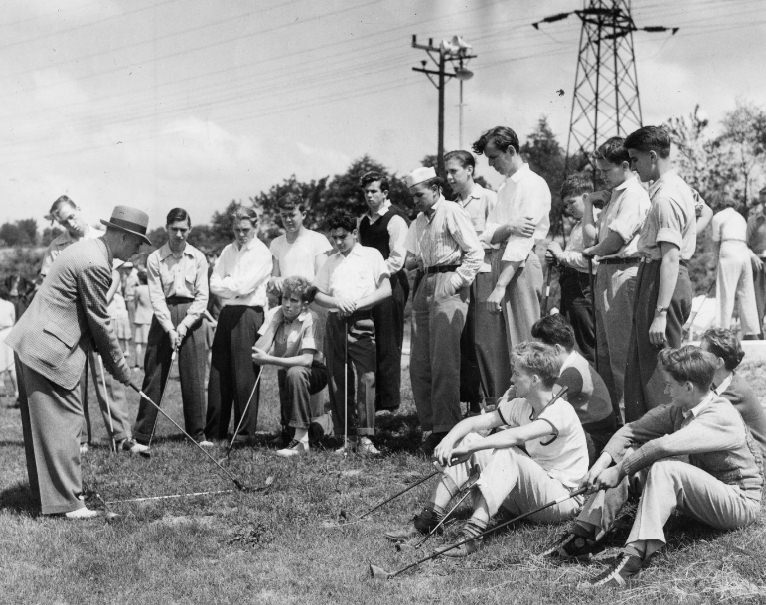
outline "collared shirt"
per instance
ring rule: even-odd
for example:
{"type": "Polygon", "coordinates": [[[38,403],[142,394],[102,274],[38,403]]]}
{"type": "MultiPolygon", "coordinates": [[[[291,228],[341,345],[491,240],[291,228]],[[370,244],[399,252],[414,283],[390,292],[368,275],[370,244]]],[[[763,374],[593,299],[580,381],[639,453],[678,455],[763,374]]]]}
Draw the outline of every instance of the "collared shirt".
{"type": "Polygon", "coordinates": [[[240,248],[235,241],[226,246],[216,262],[213,272],[210,277],[210,291],[221,299],[222,306],[228,306],[237,305],[266,307],[267,301],[266,286],[272,271],[272,256],[268,249],[257,237],[253,238],[240,248]]]}
{"type": "Polygon", "coordinates": [[[209,296],[208,279],[208,264],[204,254],[187,242],[183,251],[179,255],[174,254],[167,243],[149,255],[146,262],[149,293],[153,311],[161,327],[167,332],[174,329],[166,299],[170,297],[185,297],[194,301],[188,308],[186,316],[179,325],[184,324],[187,329],[196,323],[206,308],[209,296]]]}
{"type": "Polygon", "coordinates": [[[549,230],[549,214],[551,207],[551,195],[547,183],[543,178],[531,171],[525,162],[514,174],[507,178],[498,190],[496,205],[488,216],[485,230],[481,237],[483,242],[490,242],[496,230],[503,225],[531,216],[536,228],[531,238],[512,235],[508,238],[502,260],[509,261],[524,261],[534,248],[535,241],[545,239],[549,230]]]}
{"type": "Polygon", "coordinates": [[[630,177],[613,189],[609,202],[604,207],[596,222],[598,229],[598,240],[603,241],[607,237],[610,230],[616,233],[622,238],[624,245],[617,252],[599,257],[597,258],[630,258],[638,255],[638,240],[641,229],[651,206],[651,202],[648,194],[637,177],[630,177]]]}
{"type": "Polygon", "coordinates": [[[311,352],[316,360],[320,360],[320,344],[317,331],[317,314],[310,310],[303,311],[291,321],[287,321],[284,317],[282,308],[278,307],[271,314],[259,332],[259,338],[255,344],[257,348],[264,350],[270,355],[278,357],[294,357],[306,352],[311,352]]]}
{"type": "Polygon", "coordinates": [[[745,242],[747,238],[747,223],[743,216],[733,208],[729,207],[715,214],[711,219],[712,239],[715,242],[720,242],[733,240],[745,242]]]}
{"type": "Polygon", "coordinates": [[[456,271],[453,285],[457,288],[470,285],[473,281],[483,262],[484,252],[468,215],[457,203],[448,201],[442,195],[432,207],[431,217],[421,212],[411,224],[407,236],[407,251],[421,258],[425,267],[444,265],[460,265],[456,271]]]}
{"type": "Polygon", "coordinates": [[[683,420],[681,426],[684,426],[693,419],[697,417],[704,408],[708,405],[717,394],[711,391],[698,404],[687,410],[682,411],[683,420]]]}
{"type": "MultiPolygon", "coordinates": [[[[474,182],[471,190],[465,198],[461,198],[458,194],[456,201],[468,214],[476,232],[477,236],[481,236],[486,227],[486,222],[490,212],[497,205],[497,193],[474,182]]],[[[478,273],[487,273],[491,272],[491,264],[489,260],[488,252],[495,248],[499,248],[498,244],[492,244],[485,242],[481,242],[485,252],[485,258],[478,273]]]]}
{"type": "MultiPolygon", "coordinates": [[[[328,239],[322,234],[312,230],[302,228],[293,243],[287,241],[286,235],[281,235],[272,241],[269,248],[271,253],[278,263],[280,277],[301,276],[312,281],[315,277],[317,264],[316,259],[318,255],[325,255],[333,249],[328,239]]],[[[320,267],[324,259],[323,259],[319,263],[320,267]]]]}
{"type": "MultiPolygon", "coordinates": [[[[585,248],[583,236],[583,225],[582,221],[577,221],[570,232],[566,247],[562,252],[558,260],[563,264],[582,273],[588,273],[588,259],[582,253],[585,248]]],[[[597,267],[597,263],[594,259],[593,263],[593,271],[595,274],[597,267]]]]}
{"type": "MultiPolygon", "coordinates": [[[[390,275],[393,275],[402,269],[404,265],[406,254],[406,241],[408,226],[405,220],[400,215],[393,215],[386,226],[387,232],[389,236],[389,256],[385,260],[390,275]]],[[[373,215],[369,211],[365,214],[369,218],[370,226],[388,213],[391,206],[390,200],[385,200],[379,209],[373,215]]]]}
{"type": "Polygon", "coordinates": [[[650,260],[658,260],[662,258],[660,247],[661,242],[671,244],[679,248],[681,260],[689,260],[694,253],[696,245],[696,223],[695,202],[692,190],[672,169],[664,173],[651,186],[649,192],[651,206],[639,236],[638,251],[642,256],[650,260]]]}
{"type": "Polygon", "coordinates": [[[85,223],[84,235],[80,238],[76,239],[66,230],[51,241],[44,254],[40,271],[41,277],[45,277],[48,273],[53,262],[58,256],[62,252],[72,244],[85,239],[95,239],[104,235],[104,231],[100,229],[85,223]]]}
{"type": "Polygon", "coordinates": [[[320,291],[330,296],[349,299],[357,301],[374,293],[382,279],[390,276],[388,269],[382,256],[377,250],[357,243],[346,256],[339,252],[331,254],[320,269],[315,280],[315,284],[320,291]]]}
{"type": "Polygon", "coordinates": [[[732,372],[727,377],[722,380],[720,384],[716,386],[716,388],[712,390],[715,394],[721,396],[727,389],[731,383],[734,375],[732,372]]]}
{"type": "Polygon", "coordinates": [[[748,247],[755,253],[760,256],[766,256],[766,216],[761,210],[748,218],[747,222],[746,239],[748,247]]]}

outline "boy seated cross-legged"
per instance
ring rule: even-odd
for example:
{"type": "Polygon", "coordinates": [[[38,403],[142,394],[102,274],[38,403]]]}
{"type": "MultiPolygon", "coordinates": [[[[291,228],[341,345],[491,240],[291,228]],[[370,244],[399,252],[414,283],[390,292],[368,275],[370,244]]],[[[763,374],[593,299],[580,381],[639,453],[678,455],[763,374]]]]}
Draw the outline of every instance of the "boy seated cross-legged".
{"type": "Polygon", "coordinates": [[[283,457],[295,457],[309,452],[309,429],[311,421],[310,396],[324,389],[328,381],[328,370],[321,360],[320,338],[317,332],[317,315],[307,307],[312,301],[316,289],[307,278],[295,276],[283,279],[281,283],[282,304],[274,312],[259,332],[261,336],[253,347],[252,358],[254,363],[260,366],[273,365],[279,367],[278,378],[280,405],[283,425],[288,426],[294,430],[293,438],[286,447],[277,451],[277,455],[283,457]]]}
{"type": "Polygon", "coordinates": [[[601,456],[589,471],[584,484],[597,492],[590,496],[570,531],[543,554],[555,554],[568,559],[585,559],[602,548],[601,543],[627,499],[631,484],[643,487],[635,520],[623,551],[609,569],[595,576],[586,583],[588,587],[624,586],[645,567],[651,556],[666,543],[663,527],[673,512],[677,511],[716,529],[733,529],[748,526],[759,518],[763,473],[760,453],[741,416],[729,401],[717,395],[710,389],[717,364],[714,355],[688,344],[680,349],[664,349],[658,355],[670,403],[651,409],[639,419],[625,425],[610,440],[601,456]],[[688,457],[688,462],[677,458],[688,457]]]}
{"type": "MultiPolygon", "coordinates": [[[[480,475],[472,489],[474,498],[472,515],[462,528],[460,539],[477,538],[443,553],[449,556],[464,556],[478,550],[480,542],[479,534],[486,530],[491,519],[502,508],[513,514],[521,514],[535,509],[549,502],[570,495],[587,471],[588,459],[585,435],[573,407],[562,398],[554,397],[552,390],[559,375],[561,362],[554,348],[541,343],[527,342],[519,344],[514,351],[512,380],[515,386],[515,399],[504,395],[495,411],[462,420],[444,437],[434,451],[435,459],[446,468],[428,503],[415,518],[413,527],[385,535],[391,541],[405,541],[420,534],[428,534],[443,519],[448,502],[470,481],[471,468],[478,467],[480,475]],[[491,434],[486,433],[506,427],[491,434]]],[[[576,496],[528,517],[533,521],[546,523],[562,521],[573,517],[582,506],[583,496],[576,496]]]]}

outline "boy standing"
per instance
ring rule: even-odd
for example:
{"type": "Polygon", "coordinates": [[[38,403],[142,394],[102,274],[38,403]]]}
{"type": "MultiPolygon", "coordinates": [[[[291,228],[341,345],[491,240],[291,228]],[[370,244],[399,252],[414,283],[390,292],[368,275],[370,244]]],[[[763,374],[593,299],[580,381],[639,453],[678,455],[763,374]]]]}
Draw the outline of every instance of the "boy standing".
{"type": "Polygon", "coordinates": [[[260,337],[253,347],[252,361],[258,365],[274,365],[278,367],[279,394],[284,426],[294,428],[294,436],[286,447],[277,451],[277,455],[283,457],[295,457],[309,452],[309,428],[311,420],[310,396],[322,390],[328,382],[327,369],[320,359],[320,346],[315,313],[307,308],[313,298],[314,288],[305,277],[293,276],[281,280],[282,304],[271,316],[270,321],[260,331],[260,337]]]}
{"type": "Polygon", "coordinates": [[[359,453],[376,455],[380,453],[369,437],[374,436],[376,355],[374,326],[371,309],[375,304],[391,295],[388,270],[381,254],[377,250],[357,244],[358,232],[355,219],[347,212],[339,211],[327,220],[331,237],[338,251],[329,256],[318,272],[315,283],[318,289],[315,300],[320,305],[330,309],[326,326],[326,351],[330,382],[330,395],[334,410],[336,427],[344,426],[344,436],[353,430],[353,435],[338,451],[345,454],[348,446],[359,453]],[[349,379],[346,384],[346,371],[349,379]]]}

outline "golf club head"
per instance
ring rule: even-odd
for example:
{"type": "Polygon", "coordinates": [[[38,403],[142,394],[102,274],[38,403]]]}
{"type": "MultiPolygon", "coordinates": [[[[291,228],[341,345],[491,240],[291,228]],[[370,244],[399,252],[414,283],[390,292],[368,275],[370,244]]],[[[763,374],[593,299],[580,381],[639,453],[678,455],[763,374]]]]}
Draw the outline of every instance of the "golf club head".
{"type": "Polygon", "coordinates": [[[148,451],[143,451],[139,452],[139,455],[144,458],[148,458],[147,459],[151,458],[151,450],[146,450],[148,451]]]}
{"type": "Polygon", "coordinates": [[[392,577],[391,573],[378,566],[375,565],[370,562],[369,567],[370,576],[374,579],[388,579],[392,577]]]}

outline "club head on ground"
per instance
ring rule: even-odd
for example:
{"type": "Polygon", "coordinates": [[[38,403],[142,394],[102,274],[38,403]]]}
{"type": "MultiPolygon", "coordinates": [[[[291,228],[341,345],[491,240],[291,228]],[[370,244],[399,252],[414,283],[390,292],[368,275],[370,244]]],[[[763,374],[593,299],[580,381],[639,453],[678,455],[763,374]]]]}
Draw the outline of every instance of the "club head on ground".
{"type": "Polygon", "coordinates": [[[140,456],[147,459],[151,458],[151,450],[146,450],[148,451],[143,451],[139,453],[140,456]]]}
{"type": "Polygon", "coordinates": [[[393,575],[392,573],[388,572],[382,568],[371,563],[369,565],[370,578],[371,577],[374,579],[390,579],[393,575]]]}

